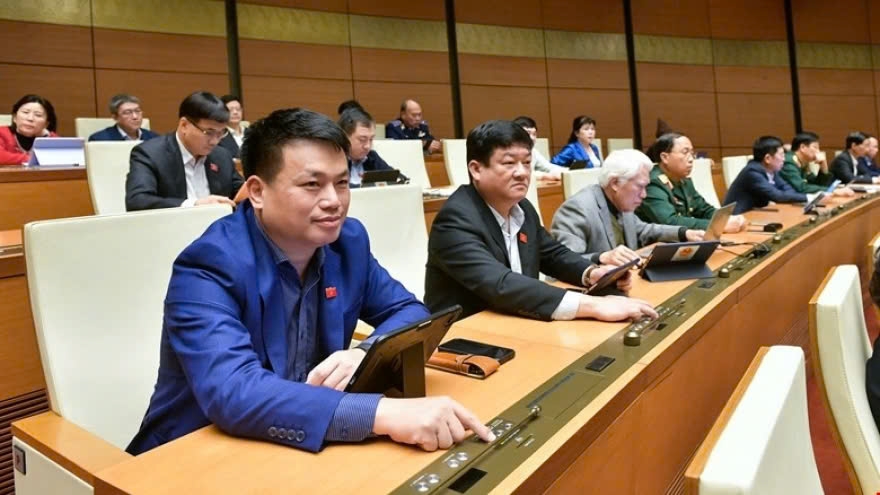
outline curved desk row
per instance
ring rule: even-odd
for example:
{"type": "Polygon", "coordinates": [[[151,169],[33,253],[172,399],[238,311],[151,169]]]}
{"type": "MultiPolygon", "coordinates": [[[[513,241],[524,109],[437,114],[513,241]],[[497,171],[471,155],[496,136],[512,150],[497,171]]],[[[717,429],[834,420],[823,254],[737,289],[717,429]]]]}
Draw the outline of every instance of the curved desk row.
{"type": "MultiPolygon", "coordinates": [[[[466,493],[648,493],[681,492],[683,470],[759,347],[783,343],[804,346],[807,338],[807,302],[831,266],[847,263],[865,265],[864,247],[880,228],[880,199],[855,200],[845,211],[823,220],[799,237],[773,245],[765,234],[745,233],[728,236],[739,241],[768,242],[772,252],[757,261],[757,267],[728,282],[716,278],[719,288],[707,303],[681,317],[681,323],[634,355],[633,360],[585,402],[567,410],[546,411],[540,420],[568,417],[547,437],[510,444],[481,459],[481,467],[493,467],[466,493]],[[521,459],[504,465],[502,450],[516,448],[521,459]]],[[[96,494],[133,494],[203,492],[221,493],[278,492],[319,484],[323,492],[419,493],[409,481],[433,462],[448,459],[449,451],[427,453],[380,438],[363,445],[332,445],[316,455],[264,442],[233,438],[210,426],[96,474],[96,494]]],[[[469,338],[516,349],[517,357],[484,382],[427,369],[428,394],[453,396],[488,422],[537,390],[584,356],[604,346],[622,346],[621,335],[626,323],[602,323],[593,321],[539,322],[485,311],[457,323],[447,336],[469,338]]],[[[632,294],[658,305],[691,286],[692,281],[650,283],[637,279],[632,294]]],[[[779,205],[779,212],[750,212],[752,221],[778,221],[789,227],[808,221],[797,206],[779,205]]],[[[734,265],[750,245],[718,250],[709,261],[713,269],[734,265]]]]}

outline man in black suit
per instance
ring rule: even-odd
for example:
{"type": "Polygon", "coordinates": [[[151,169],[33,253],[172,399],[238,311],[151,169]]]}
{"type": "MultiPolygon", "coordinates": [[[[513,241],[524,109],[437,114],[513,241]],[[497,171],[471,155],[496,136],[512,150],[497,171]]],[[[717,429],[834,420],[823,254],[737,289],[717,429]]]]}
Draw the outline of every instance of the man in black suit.
{"type": "Polygon", "coordinates": [[[831,171],[834,176],[844,184],[855,183],[865,184],[880,183],[880,177],[873,177],[865,165],[860,159],[866,156],[868,149],[868,136],[861,132],[853,132],[846,136],[845,150],[834,158],[830,166],[831,171]]]}
{"type": "Polygon", "coordinates": [[[783,144],[779,138],[772,136],[762,136],[757,139],[753,145],[753,158],[737,176],[730,186],[724,200],[725,205],[737,202],[733,214],[740,214],[755,208],[761,208],[767,206],[771,201],[777,203],[785,203],[806,202],[814,196],[798,192],[778,173],[783,167],[785,158],[783,144]]]}
{"type": "MultiPolygon", "coordinates": [[[[595,265],[553,239],[541,225],[536,210],[525,197],[531,177],[531,138],[523,128],[513,122],[496,120],[483,123],[471,131],[467,138],[467,158],[471,184],[460,187],[446,202],[434,220],[429,238],[425,303],[434,312],[458,303],[464,308],[463,317],[487,309],[544,320],[586,318],[614,321],[631,318],[656,317],[656,313],[646,301],[617,296],[594,297],[546,284],[538,280],[539,271],[579,287],[594,283],[612,267],[595,265]]],[[[628,290],[631,282],[628,276],[619,282],[618,289],[628,290]]]]}
{"type": "Polygon", "coordinates": [[[218,97],[208,92],[196,92],[189,96],[181,103],[177,131],[140,144],[133,149],[130,156],[130,169],[126,182],[126,207],[128,211],[211,204],[230,204],[244,181],[235,169],[232,157],[227,151],[216,146],[227,133],[228,109],[218,97]]]}
{"type": "Polygon", "coordinates": [[[112,97],[109,103],[109,109],[115,124],[92,134],[88,141],[105,141],[148,140],[159,136],[157,134],[141,127],[143,120],[143,112],[138,98],[128,94],[117,94],[112,97]]]}
{"type": "MultiPolygon", "coordinates": [[[[360,187],[364,172],[379,170],[390,170],[394,168],[384,161],[372,147],[375,136],[375,123],[371,115],[361,108],[351,107],[342,112],[338,123],[350,140],[350,149],[348,159],[349,173],[350,171],[349,182],[352,187],[360,187]]],[[[405,182],[407,179],[402,173],[399,178],[399,182],[405,182]]]]}

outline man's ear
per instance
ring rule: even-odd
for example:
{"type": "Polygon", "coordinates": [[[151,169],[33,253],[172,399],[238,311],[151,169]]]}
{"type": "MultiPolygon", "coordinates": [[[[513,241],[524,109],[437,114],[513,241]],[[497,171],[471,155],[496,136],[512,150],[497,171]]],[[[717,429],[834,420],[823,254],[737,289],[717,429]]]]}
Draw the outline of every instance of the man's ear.
{"type": "Polygon", "coordinates": [[[478,181],[480,177],[481,165],[477,160],[470,160],[467,165],[468,169],[473,180],[477,180],[478,181]]]}
{"type": "Polygon", "coordinates": [[[246,181],[244,185],[251,203],[255,209],[262,209],[263,205],[263,195],[266,189],[266,185],[261,178],[256,175],[251,175],[246,181]]]}

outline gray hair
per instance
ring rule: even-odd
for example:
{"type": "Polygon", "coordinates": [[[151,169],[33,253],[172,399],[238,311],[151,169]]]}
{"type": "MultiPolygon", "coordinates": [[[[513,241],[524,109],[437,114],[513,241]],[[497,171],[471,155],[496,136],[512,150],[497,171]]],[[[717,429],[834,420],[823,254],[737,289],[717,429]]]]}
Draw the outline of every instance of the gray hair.
{"type": "Polygon", "coordinates": [[[618,180],[623,182],[627,182],[639,174],[642,168],[646,168],[650,171],[653,166],[653,164],[649,157],[639,150],[631,149],[613,151],[606,159],[601,167],[599,175],[599,182],[600,186],[605,187],[614,180],[618,180]]]}
{"type": "Polygon", "coordinates": [[[109,108],[111,115],[116,115],[120,106],[126,103],[134,103],[140,105],[140,99],[134,96],[122,93],[124,94],[117,94],[111,97],[109,104],[109,108]]]}

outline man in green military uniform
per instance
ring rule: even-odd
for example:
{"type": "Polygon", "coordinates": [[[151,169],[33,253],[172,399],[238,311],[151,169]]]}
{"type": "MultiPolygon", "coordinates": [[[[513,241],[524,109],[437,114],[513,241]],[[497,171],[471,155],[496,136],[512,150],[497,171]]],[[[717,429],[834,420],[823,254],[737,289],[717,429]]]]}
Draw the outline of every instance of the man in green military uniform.
{"type": "MultiPolygon", "coordinates": [[[[675,133],[668,133],[659,137],[646,154],[659,166],[654,167],[650,174],[650,182],[646,190],[646,197],[635,213],[646,222],[682,226],[692,229],[705,230],[716,209],[711,205],[696,191],[692,180],[688,178],[693,168],[694,155],[692,144],[688,137],[675,133]]],[[[746,219],[741,215],[730,216],[724,232],[738,232],[746,226],[746,219]]]]}
{"type": "MultiPolygon", "coordinates": [[[[825,155],[821,152],[818,135],[811,132],[803,132],[797,134],[792,141],[790,151],[786,152],[783,167],[778,173],[787,182],[797,191],[801,193],[810,194],[825,191],[834,180],[834,176],[830,173],[825,155]],[[816,175],[809,169],[809,164],[814,162],[819,165],[819,170],[816,175]]],[[[854,196],[854,191],[847,187],[837,189],[832,193],[836,196],[854,196]]]]}

